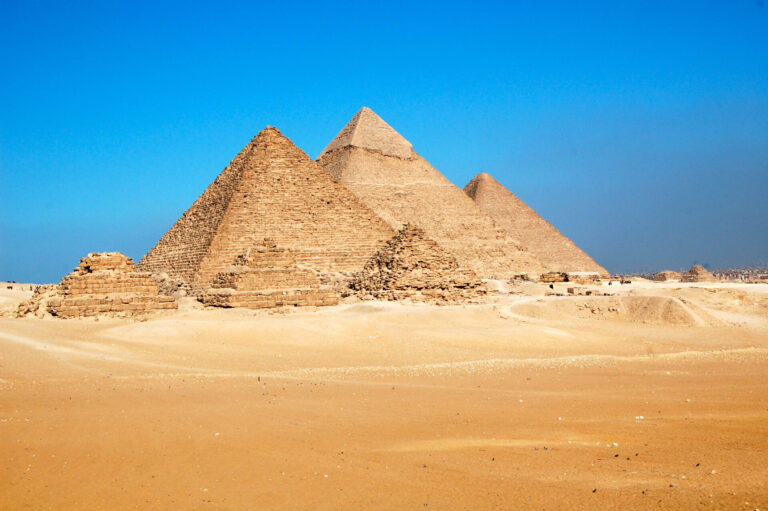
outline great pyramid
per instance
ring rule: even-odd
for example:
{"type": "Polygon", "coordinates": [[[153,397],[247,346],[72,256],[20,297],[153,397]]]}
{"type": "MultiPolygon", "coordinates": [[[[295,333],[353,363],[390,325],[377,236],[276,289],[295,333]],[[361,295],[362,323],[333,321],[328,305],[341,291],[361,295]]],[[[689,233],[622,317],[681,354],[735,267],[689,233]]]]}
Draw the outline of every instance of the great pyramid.
{"type": "Polygon", "coordinates": [[[485,290],[482,282],[472,270],[461,269],[453,256],[435,242],[427,237],[423,230],[410,224],[406,224],[382,249],[373,256],[362,271],[358,272],[352,280],[351,287],[362,295],[370,295],[376,298],[395,300],[410,298],[417,301],[427,301],[441,303],[457,302],[484,294],[485,290]]]}
{"type": "Polygon", "coordinates": [[[492,219],[482,212],[474,202],[413,150],[411,144],[371,110],[363,107],[349,122],[318,157],[318,163],[380,216],[394,229],[399,229],[408,222],[423,229],[427,235],[455,256],[461,266],[473,270],[482,278],[507,278],[522,274],[539,274],[543,269],[542,264],[506,232],[496,227],[492,219]]]}
{"type": "Polygon", "coordinates": [[[609,276],[608,271],[597,263],[569,239],[501,184],[487,173],[479,173],[464,187],[464,192],[475,201],[481,211],[492,217],[498,226],[504,229],[526,246],[546,267],[547,271],[564,272],[596,272],[605,277],[609,276]]]}
{"type": "Polygon", "coordinates": [[[332,177],[274,127],[267,127],[255,136],[140,262],[138,268],[155,273],[164,273],[191,286],[206,286],[222,270],[244,251],[270,237],[279,247],[292,251],[298,265],[321,272],[352,272],[361,269],[368,260],[395,232],[353,194],[334,181],[332,177]]]}

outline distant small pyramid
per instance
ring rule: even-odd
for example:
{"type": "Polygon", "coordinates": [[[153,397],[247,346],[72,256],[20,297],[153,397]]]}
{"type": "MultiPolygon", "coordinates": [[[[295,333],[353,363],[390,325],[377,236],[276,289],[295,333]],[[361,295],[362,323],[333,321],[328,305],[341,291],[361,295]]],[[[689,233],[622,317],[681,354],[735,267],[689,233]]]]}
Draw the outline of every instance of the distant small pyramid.
{"type": "Polygon", "coordinates": [[[428,236],[456,257],[461,266],[472,270],[483,278],[510,278],[522,274],[538,275],[544,269],[541,263],[510,235],[497,227],[491,218],[481,211],[475,203],[412,149],[411,144],[368,108],[362,108],[318,157],[318,163],[397,231],[408,222],[422,228],[428,236]]]}
{"type": "Polygon", "coordinates": [[[441,303],[462,301],[484,293],[483,283],[475,273],[467,269],[461,269],[453,256],[434,241],[428,238],[423,230],[408,223],[378,252],[374,255],[361,272],[353,277],[351,288],[364,295],[371,295],[376,298],[394,300],[409,298],[419,301],[428,301],[441,303]]]}
{"type": "Polygon", "coordinates": [[[569,239],[501,184],[487,173],[479,173],[464,188],[465,193],[472,198],[481,210],[493,218],[497,225],[508,232],[530,250],[546,267],[547,271],[562,272],[597,272],[602,276],[609,276],[608,271],[597,263],[569,239]]]}
{"type": "Polygon", "coordinates": [[[684,282],[713,282],[717,280],[707,269],[700,265],[694,265],[691,269],[682,276],[681,281],[684,282]]]}
{"type": "Polygon", "coordinates": [[[164,273],[191,286],[205,286],[240,254],[268,238],[293,253],[298,265],[322,272],[356,272],[394,232],[387,224],[350,192],[341,185],[275,128],[268,127],[255,136],[141,261],[138,266],[141,270],[156,273],[164,273]]]}
{"type": "Polygon", "coordinates": [[[370,109],[363,106],[323,151],[320,156],[321,157],[328,152],[349,146],[359,147],[379,152],[384,155],[407,159],[411,157],[412,147],[410,143],[370,109]]]}

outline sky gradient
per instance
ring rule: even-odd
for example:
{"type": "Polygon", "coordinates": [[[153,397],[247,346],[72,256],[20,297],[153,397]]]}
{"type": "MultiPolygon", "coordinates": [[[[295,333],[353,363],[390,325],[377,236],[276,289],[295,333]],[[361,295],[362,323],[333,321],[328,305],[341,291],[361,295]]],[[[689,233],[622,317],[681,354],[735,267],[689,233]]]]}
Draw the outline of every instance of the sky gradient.
{"type": "Polygon", "coordinates": [[[480,171],[489,172],[612,272],[679,269],[703,262],[714,268],[768,263],[768,7],[760,0],[693,2],[321,2],[208,2],[11,2],[0,0],[0,58],[5,72],[0,84],[0,280],[56,282],[89,252],[118,250],[139,260],[251,138],[266,125],[274,125],[314,159],[361,106],[369,106],[412,143],[415,150],[461,188],[480,171]]]}

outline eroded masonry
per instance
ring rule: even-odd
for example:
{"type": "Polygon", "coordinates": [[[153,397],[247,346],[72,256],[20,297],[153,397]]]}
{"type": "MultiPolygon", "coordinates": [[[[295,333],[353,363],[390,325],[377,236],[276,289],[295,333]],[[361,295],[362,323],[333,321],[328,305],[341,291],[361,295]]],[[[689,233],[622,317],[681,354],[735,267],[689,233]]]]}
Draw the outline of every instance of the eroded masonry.
{"type": "Polygon", "coordinates": [[[378,299],[395,300],[407,299],[437,303],[455,303],[480,296],[485,293],[485,288],[480,278],[471,270],[460,267],[455,257],[427,236],[423,229],[407,223],[380,251],[376,253],[360,272],[355,275],[351,286],[358,294],[378,299]]]}
{"type": "Polygon", "coordinates": [[[100,315],[131,316],[159,310],[177,309],[177,303],[173,297],[159,295],[155,281],[149,273],[137,271],[132,259],[118,252],[108,253],[92,253],[81,259],[79,265],[56,286],[42,286],[35,294],[30,301],[20,305],[17,314],[22,315],[49,315],[65,318],[87,317],[100,315]]]}
{"type": "Polygon", "coordinates": [[[247,250],[236,258],[232,265],[217,273],[210,287],[201,294],[200,301],[206,305],[224,307],[271,308],[286,306],[317,306],[336,305],[339,299],[332,290],[321,288],[315,273],[310,270],[298,268],[294,257],[291,251],[277,247],[273,240],[267,238],[261,243],[247,250]]]}

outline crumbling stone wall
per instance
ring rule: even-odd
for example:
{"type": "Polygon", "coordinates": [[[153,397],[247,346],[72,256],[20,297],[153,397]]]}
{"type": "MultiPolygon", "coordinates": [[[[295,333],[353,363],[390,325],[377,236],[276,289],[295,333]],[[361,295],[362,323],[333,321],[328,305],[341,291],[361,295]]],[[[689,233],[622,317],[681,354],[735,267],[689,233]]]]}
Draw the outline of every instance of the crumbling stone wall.
{"type": "Polygon", "coordinates": [[[394,231],[368,207],[342,186],[275,128],[268,127],[260,132],[243,150],[147,255],[138,263],[141,269],[155,273],[166,273],[173,279],[181,278],[192,287],[208,285],[221,270],[230,265],[237,255],[269,236],[280,246],[291,251],[300,265],[321,272],[350,272],[359,270],[382,243],[391,237],[394,231]]]}
{"type": "Polygon", "coordinates": [[[92,253],[81,259],[79,265],[56,286],[44,286],[37,291],[30,301],[19,306],[18,315],[42,315],[46,313],[60,318],[72,318],[96,316],[104,314],[120,316],[132,316],[157,310],[175,309],[178,305],[172,297],[160,296],[155,281],[149,273],[136,271],[133,260],[118,252],[92,253]]]}
{"type": "Polygon", "coordinates": [[[460,268],[456,258],[427,236],[423,229],[407,223],[365,266],[363,270],[355,275],[351,284],[352,289],[363,298],[368,296],[379,299],[398,300],[409,298],[415,301],[424,301],[436,303],[455,303],[477,297],[485,293],[485,288],[481,280],[472,270],[460,268]]]}
{"type": "Polygon", "coordinates": [[[267,308],[286,306],[317,306],[334,305],[338,303],[338,298],[332,290],[321,288],[314,272],[308,269],[298,269],[293,253],[289,250],[278,247],[272,239],[267,238],[260,244],[245,251],[235,258],[234,264],[219,272],[213,279],[211,287],[200,294],[200,301],[206,305],[224,307],[267,308]]]}

